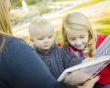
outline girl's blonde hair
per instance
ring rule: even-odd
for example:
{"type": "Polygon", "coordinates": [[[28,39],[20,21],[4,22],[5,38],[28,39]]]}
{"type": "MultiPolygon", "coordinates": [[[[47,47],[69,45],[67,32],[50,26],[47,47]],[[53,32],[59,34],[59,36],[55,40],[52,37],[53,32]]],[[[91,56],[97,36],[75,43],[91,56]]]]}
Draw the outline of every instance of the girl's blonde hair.
{"type": "Polygon", "coordinates": [[[75,13],[71,13],[66,16],[63,21],[62,30],[63,39],[64,47],[66,47],[69,43],[67,39],[66,32],[65,31],[65,27],[67,27],[71,29],[72,30],[76,29],[77,30],[81,29],[79,30],[83,29],[81,30],[87,30],[89,33],[89,40],[87,46],[84,48],[89,48],[90,57],[91,56],[93,56],[95,51],[96,46],[95,48],[96,44],[96,35],[95,31],[92,27],[91,23],[87,17],[81,13],[77,12],[73,12],[75,13]]]}
{"type": "MultiPolygon", "coordinates": [[[[0,35],[12,34],[11,29],[11,23],[10,16],[10,12],[9,12],[11,4],[10,0],[0,0],[0,35]]],[[[0,48],[3,47],[4,43],[4,39],[1,40],[3,40],[1,44],[0,43],[0,48]]]]}

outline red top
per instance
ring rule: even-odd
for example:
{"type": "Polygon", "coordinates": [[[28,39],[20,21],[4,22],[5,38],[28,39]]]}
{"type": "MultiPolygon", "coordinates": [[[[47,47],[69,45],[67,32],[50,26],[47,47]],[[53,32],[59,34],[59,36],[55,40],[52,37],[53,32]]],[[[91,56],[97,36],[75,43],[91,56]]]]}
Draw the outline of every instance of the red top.
{"type": "MultiPolygon", "coordinates": [[[[101,77],[99,81],[97,82],[101,85],[104,86],[108,84],[110,84],[110,64],[106,66],[98,75],[102,76],[101,77]]],[[[98,35],[97,38],[97,42],[96,46],[98,49],[98,47],[103,41],[105,39],[107,35],[98,35]]]]}
{"type": "Polygon", "coordinates": [[[97,34],[97,39],[96,48],[98,48],[98,47],[103,41],[107,36],[108,35],[100,34],[98,36],[97,34]]]}

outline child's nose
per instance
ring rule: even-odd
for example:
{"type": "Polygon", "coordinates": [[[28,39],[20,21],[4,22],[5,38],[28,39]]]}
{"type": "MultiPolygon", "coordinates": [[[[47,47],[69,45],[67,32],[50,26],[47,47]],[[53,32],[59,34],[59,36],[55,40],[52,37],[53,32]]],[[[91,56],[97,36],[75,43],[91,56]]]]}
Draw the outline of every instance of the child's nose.
{"type": "Polygon", "coordinates": [[[45,39],[44,42],[47,43],[50,41],[47,39],[45,39]]]}
{"type": "Polygon", "coordinates": [[[76,45],[81,45],[82,44],[81,40],[77,40],[76,43],[76,45]]]}

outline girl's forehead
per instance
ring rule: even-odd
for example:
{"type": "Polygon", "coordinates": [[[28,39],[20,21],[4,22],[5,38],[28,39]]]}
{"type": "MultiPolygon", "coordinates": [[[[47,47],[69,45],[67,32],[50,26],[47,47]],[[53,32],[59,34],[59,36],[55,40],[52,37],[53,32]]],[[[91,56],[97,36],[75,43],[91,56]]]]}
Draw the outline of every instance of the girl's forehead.
{"type": "Polygon", "coordinates": [[[65,33],[70,36],[75,36],[86,35],[90,32],[86,31],[80,30],[82,31],[76,30],[70,30],[65,33]]]}
{"type": "Polygon", "coordinates": [[[65,31],[68,33],[79,33],[84,32],[88,32],[90,31],[86,28],[81,27],[83,28],[80,27],[78,28],[79,27],[70,28],[67,27],[66,29],[65,27],[65,31]]]}
{"type": "Polygon", "coordinates": [[[68,28],[72,30],[83,30],[81,29],[85,30],[88,30],[88,27],[85,25],[73,23],[67,23],[69,24],[65,24],[64,27],[68,29],[68,28]]]}

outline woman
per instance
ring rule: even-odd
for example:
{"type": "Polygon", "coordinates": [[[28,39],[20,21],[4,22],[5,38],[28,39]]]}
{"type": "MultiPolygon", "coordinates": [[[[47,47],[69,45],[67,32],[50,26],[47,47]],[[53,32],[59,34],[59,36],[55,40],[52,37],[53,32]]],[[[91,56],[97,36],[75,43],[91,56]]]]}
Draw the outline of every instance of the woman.
{"type": "MultiPolygon", "coordinates": [[[[67,85],[66,84],[58,83],[50,73],[43,62],[41,61],[33,49],[27,45],[24,41],[11,36],[10,37],[11,32],[10,17],[9,11],[11,4],[10,5],[10,0],[0,0],[0,88],[77,88],[74,86],[75,87],[67,85]]],[[[95,83],[99,78],[100,77],[95,77],[95,78],[88,81],[83,85],[82,86],[78,86],[78,88],[92,88],[95,83]]]]}

